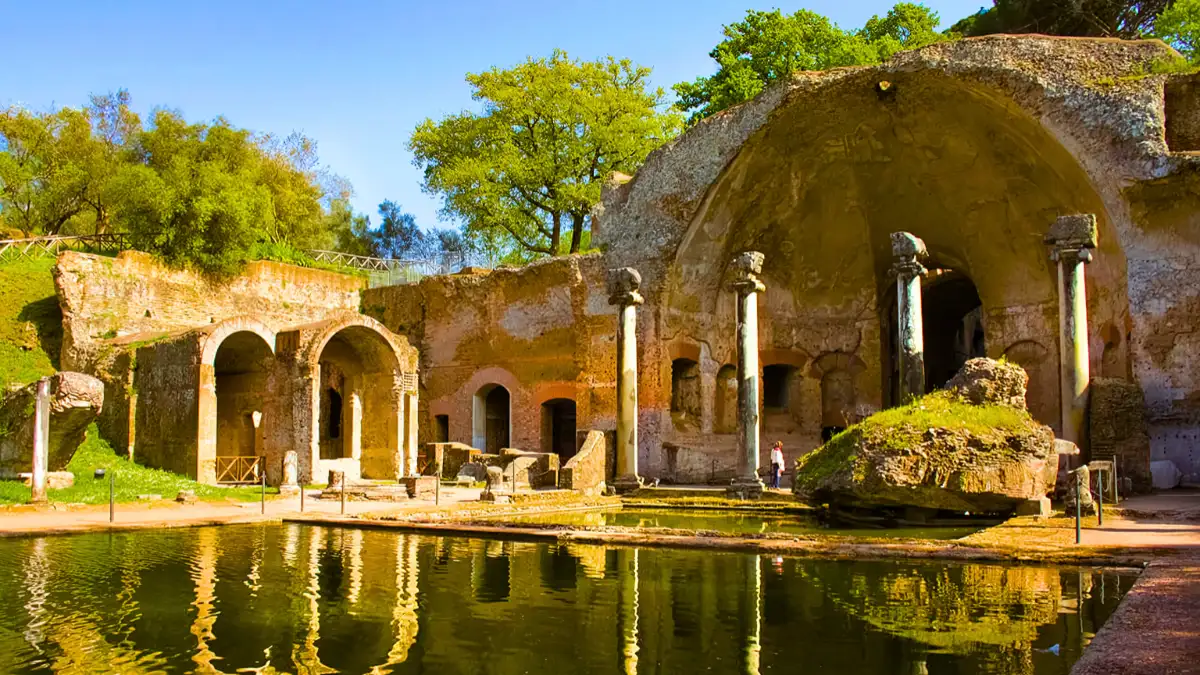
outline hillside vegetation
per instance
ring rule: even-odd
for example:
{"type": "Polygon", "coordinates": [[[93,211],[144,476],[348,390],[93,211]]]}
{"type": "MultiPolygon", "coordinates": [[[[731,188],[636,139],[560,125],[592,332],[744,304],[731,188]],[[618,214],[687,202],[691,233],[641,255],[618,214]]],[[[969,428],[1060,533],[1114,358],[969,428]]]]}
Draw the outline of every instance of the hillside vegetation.
{"type": "Polygon", "coordinates": [[[62,335],[62,315],[55,292],[52,274],[54,258],[0,263],[0,387],[6,389],[11,385],[25,385],[58,370],[62,335]]]}

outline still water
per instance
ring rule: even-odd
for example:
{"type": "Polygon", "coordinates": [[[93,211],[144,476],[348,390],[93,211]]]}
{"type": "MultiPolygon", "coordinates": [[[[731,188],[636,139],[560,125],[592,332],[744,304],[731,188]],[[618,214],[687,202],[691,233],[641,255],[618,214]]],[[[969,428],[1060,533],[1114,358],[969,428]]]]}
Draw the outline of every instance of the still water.
{"type": "Polygon", "coordinates": [[[422,536],[375,530],[335,529],[293,525],[236,526],[0,541],[0,673],[124,673],[489,673],[742,673],[1065,674],[1134,578],[1110,572],[1043,567],[814,561],[700,551],[617,548],[422,536]]]}
{"type": "Polygon", "coordinates": [[[828,535],[938,539],[958,539],[979,530],[982,526],[926,528],[886,528],[868,529],[841,527],[837,528],[826,527],[814,517],[795,514],[740,513],[735,511],[720,511],[618,508],[586,511],[565,511],[513,516],[507,514],[498,519],[507,523],[597,527],[606,526],[700,530],[711,530],[729,534],[760,534],[771,533],[809,535],[828,535]]]}

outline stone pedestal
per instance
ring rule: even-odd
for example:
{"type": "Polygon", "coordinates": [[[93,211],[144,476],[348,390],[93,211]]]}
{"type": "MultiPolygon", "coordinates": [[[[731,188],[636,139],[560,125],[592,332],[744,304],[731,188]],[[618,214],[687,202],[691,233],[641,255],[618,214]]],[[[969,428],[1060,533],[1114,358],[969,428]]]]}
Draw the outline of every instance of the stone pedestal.
{"type": "Polygon", "coordinates": [[[34,414],[31,490],[31,503],[43,503],[47,501],[47,477],[49,457],[50,378],[44,377],[37,383],[34,414]]]}
{"type": "Polygon", "coordinates": [[[413,476],[400,478],[400,481],[406,488],[409,498],[422,498],[433,499],[437,490],[438,476],[413,476]]]}
{"type": "Polygon", "coordinates": [[[897,308],[899,383],[899,403],[904,404],[923,395],[925,391],[923,328],[921,281],[927,270],[921,262],[927,255],[927,250],[922,240],[906,232],[897,232],[890,235],[894,260],[892,270],[897,279],[897,308]]]}
{"type": "Polygon", "coordinates": [[[1086,435],[1086,421],[1090,375],[1085,277],[1085,266],[1092,258],[1092,251],[1099,243],[1095,215],[1085,214],[1059,217],[1051,227],[1045,239],[1046,243],[1051,246],[1051,259],[1057,263],[1058,277],[1060,331],[1060,385],[1062,408],[1061,437],[1073,442],[1086,452],[1088,447],[1086,435]]]}
{"type": "Polygon", "coordinates": [[[734,276],[729,288],[738,294],[737,315],[737,346],[738,440],[735,477],[728,490],[730,495],[737,498],[759,498],[764,487],[758,475],[760,442],[759,387],[759,360],[757,296],[766,289],[760,278],[764,255],[758,252],[745,252],[736,257],[732,266],[734,276]]]}
{"type": "Polygon", "coordinates": [[[286,451],[282,461],[282,480],[279,488],[281,494],[288,495],[298,494],[300,490],[298,482],[298,455],[296,451],[286,451]]]}
{"type": "Polygon", "coordinates": [[[345,475],[343,471],[337,470],[330,470],[328,476],[327,489],[340,488],[345,479],[345,475]]]}
{"type": "Polygon", "coordinates": [[[640,274],[633,268],[609,269],[607,281],[610,304],[618,306],[617,349],[617,388],[616,479],[613,484],[614,490],[619,493],[629,492],[640,488],[642,483],[638,471],[638,427],[637,377],[636,307],[644,302],[639,290],[641,279],[640,274]]]}

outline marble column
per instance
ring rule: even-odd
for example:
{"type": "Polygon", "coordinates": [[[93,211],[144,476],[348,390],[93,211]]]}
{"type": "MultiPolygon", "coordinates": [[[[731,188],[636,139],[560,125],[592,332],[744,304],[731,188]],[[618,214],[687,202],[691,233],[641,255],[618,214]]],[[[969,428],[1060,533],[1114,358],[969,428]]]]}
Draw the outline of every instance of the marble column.
{"type": "Polygon", "coordinates": [[[31,488],[31,503],[47,503],[47,476],[48,466],[50,378],[44,377],[39,380],[37,384],[34,411],[31,488]]]}
{"type": "Polygon", "coordinates": [[[300,487],[298,484],[298,454],[293,450],[289,450],[284,453],[282,464],[282,475],[280,487],[280,494],[294,495],[299,493],[300,487]]]}
{"type": "Polygon", "coordinates": [[[897,281],[899,387],[899,404],[905,404],[925,394],[924,350],[921,281],[927,271],[921,262],[927,255],[926,246],[922,240],[906,232],[891,233],[893,260],[892,273],[896,275],[897,281]]]}
{"type": "Polygon", "coordinates": [[[737,375],[738,405],[738,440],[736,464],[736,475],[729,488],[731,496],[742,498],[759,498],[764,486],[758,475],[760,444],[759,348],[758,333],[757,296],[766,289],[760,278],[764,257],[762,253],[750,251],[740,254],[732,263],[733,279],[729,287],[737,294],[737,375]]]}
{"type": "Polygon", "coordinates": [[[642,481],[638,473],[637,333],[636,328],[636,309],[644,301],[639,291],[641,280],[640,274],[633,268],[609,269],[607,282],[610,303],[619,307],[617,338],[617,385],[616,476],[614,487],[617,492],[627,492],[641,488],[642,481]]]}
{"type": "Polygon", "coordinates": [[[1086,418],[1090,377],[1086,291],[1085,286],[1085,265],[1092,260],[1092,251],[1098,244],[1096,217],[1091,214],[1062,216],[1053,223],[1044,241],[1051,246],[1051,259],[1057,262],[1059,302],[1060,385],[1062,418],[1061,438],[1073,442],[1086,453],[1086,418]]]}

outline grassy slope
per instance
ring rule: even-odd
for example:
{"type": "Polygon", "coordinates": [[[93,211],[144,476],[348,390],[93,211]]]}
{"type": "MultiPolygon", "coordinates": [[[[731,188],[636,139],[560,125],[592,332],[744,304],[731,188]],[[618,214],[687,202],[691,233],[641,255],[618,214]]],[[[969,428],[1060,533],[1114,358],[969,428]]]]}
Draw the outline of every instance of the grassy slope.
{"type": "MultiPolygon", "coordinates": [[[[0,263],[0,391],[11,384],[26,384],[57,371],[62,337],[62,315],[58,304],[52,276],[53,258],[0,263]]],[[[133,501],[141,494],[159,494],[172,499],[181,489],[193,489],[200,499],[226,499],[250,500],[260,498],[257,488],[219,488],[200,484],[173,473],[143,467],[118,456],[93,426],[67,469],[76,474],[76,487],[66,490],[51,490],[49,496],[51,501],[73,503],[103,503],[108,501],[108,481],[92,478],[95,468],[115,469],[117,473],[117,501],[133,501]]],[[[0,481],[0,503],[26,503],[29,498],[29,488],[17,481],[0,481]]]]}
{"type": "Polygon", "coordinates": [[[926,430],[931,428],[964,429],[974,436],[987,439],[1025,430],[1037,424],[1027,412],[1000,405],[977,406],[962,402],[941,391],[923,397],[907,405],[885,410],[871,416],[835,436],[823,446],[799,459],[797,463],[797,482],[802,487],[813,485],[857,458],[857,449],[865,438],[878,447],[899,451],[919,445],[926,430]]]}
{"type": "Polygon", "coordinates": [[[52,258],[0,264],[0,390],[11,384],[26,384],[56,371],[59,363],[59,355],[62,337],[62,316],[58,304],[51,271],[54,263],[52,258]]]}

